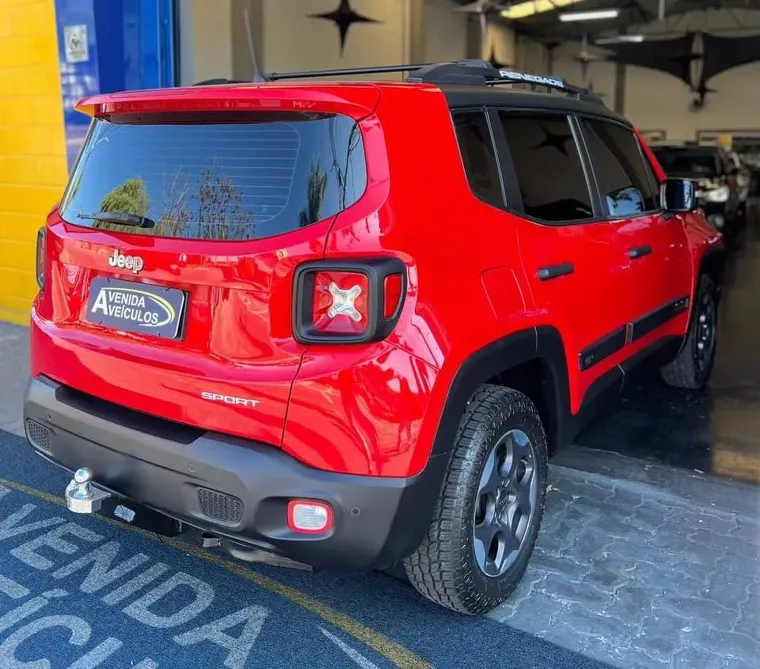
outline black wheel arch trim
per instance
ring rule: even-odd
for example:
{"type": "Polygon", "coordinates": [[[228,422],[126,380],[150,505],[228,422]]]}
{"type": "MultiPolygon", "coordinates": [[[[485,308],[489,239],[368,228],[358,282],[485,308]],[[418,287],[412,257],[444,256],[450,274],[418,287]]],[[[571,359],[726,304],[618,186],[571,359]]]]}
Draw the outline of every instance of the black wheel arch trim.
{"type": "Polygon", "coordinates": [[[431,452],[431,457],[441,456],[448,457],[453,449],[453,438],[468,402],[478,387],[500,373],[506,372],[521,364],[536,361],[544,362],[550,382],[547,390],[549,397],[550,424],[545,426],[548,436],[559,439],[566,433],[570,412],[568,371],[563,341],[558,330],[550,326],[539,326],[522,330],[495,341],[475,352],[464,361],[451,382],[431,452]]]}
{"type": "MultiPolygon", "coordinates": [[[[677,337],[660,339],[638,353],[612,368],[592,383],[583,396],[579,410],[574,415],[571,411],[568,363],[563,340],[559,331],[551,326],[543,325],[522,330],[495,341],[472,354],[462,364],[450,384],[426,468],[423,472],[426,478],[424,495],[417,498],[417,512],[429,524],[444,481],[455,443],[455,436],[468,402],[478,387],[500,373],[507,372],[520,364],[538,361],[543,363],[547,372],[545,428],[550,452],[566,445],[597,415],[599,406],[606,398],[618,396],[624,385],[626,376],[657,353],[667,343],[678,345],[683,338],[677,337]]],[[[419,532],[424,523],[415,523],[419,532]]],[[[621,336],[616,332],[616,344],[621,336]]]]}
{"type": "Polygon", "coordinates": [[[690,306],[691,306],[688,324],[681,346],[674,357],[677,357],[686,345],[688,334],[691,330],[695,313],[694,305],[697,303],[697,298],[702,277],[706,275],[713,279],[715,283],[716,293],[716,300],[719,304],[722,296],[727,254],[725,247],[721,245],[712,247],[707,249],[700,259],[698,267],[695,275],[692,289],[693,293],[690,306]]]}
{"type": "Polygon", "coordinates": [[[727,254],[726,248],[722,246],[709,248],[700,259],[698,270],[696,273],[694,283],[694,295],[696,296],[699,287],[699,283],[703,275],[708,275],[715,281],[718,292],[720,298],[723,286],[727,254]]]}
{"type": "MultiPolygon", "coordinates": [[[[468,402],[478,387],[492,378],[521,364],[536,361],[543,363],[547,372],[546,403],[548,422],[545,426],[550,449],[563,446],[575,437],[593,415],[593,409],[604,395],[613,390],[616,396],[622,390],[624,377],[645,361],[667,341],[680,343],[685,338],[677,337],[659,339],[642,351],[628,358],[595,380],[584,393],[578,413],[571,412],[569,370],[563,339],[559,331],[552,326],[543,325],[522,330],[495,341],[472,354],[462,364],[451,382],[431,450],[429,459],[442,458],[447,461],[454,448],[454,437],[468,402]]],[[[615,344],[620,341],[620,334],[616,331],[615,344]]]]}

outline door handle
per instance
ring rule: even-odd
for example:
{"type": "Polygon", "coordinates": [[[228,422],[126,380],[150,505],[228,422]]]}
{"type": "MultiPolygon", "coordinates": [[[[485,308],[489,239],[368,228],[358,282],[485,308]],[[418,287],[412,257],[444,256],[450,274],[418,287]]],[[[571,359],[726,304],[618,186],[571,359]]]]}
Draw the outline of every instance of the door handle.
{"type": "Polygon", "coordinates": [[[652,253],[652,247],[649,245],[644,245],[646,246],[633,247],[628,250],[628,254],[629,258],[634,259],[640,258],[644,256],[648,255],[652,253]]]}
{"type": "Polygon", "coordinates": [[[537,272],[537,275],[540,280],[544,281],[566,275],[572,274],[574,271],[574,266],[570,263],[562,263],[562,264],[547,266],[539,268],[537,272]]]}

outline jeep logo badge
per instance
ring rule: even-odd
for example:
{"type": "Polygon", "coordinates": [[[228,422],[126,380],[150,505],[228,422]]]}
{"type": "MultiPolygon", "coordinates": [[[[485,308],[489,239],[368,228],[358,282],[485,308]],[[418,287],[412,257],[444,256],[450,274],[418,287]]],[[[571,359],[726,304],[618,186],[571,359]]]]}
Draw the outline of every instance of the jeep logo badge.
{"type": "Polygon", "coordinates": [[[108,263],[111,267],[131,270],[134,274],[138,274],[144,267],[144,260],[139,256],[124,255],[115,249],[113,255],[108,259],[108,263]]]}

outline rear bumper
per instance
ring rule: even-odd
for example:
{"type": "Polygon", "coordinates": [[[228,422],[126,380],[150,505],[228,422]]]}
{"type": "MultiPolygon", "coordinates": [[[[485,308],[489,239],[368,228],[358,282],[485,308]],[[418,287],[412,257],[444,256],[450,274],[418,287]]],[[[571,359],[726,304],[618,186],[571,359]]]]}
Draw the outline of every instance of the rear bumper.
{"type": "Polygon", "coordinates": [[[27,438],[39,454],[69,471],[88,466],[94,473],[94,483],[117,496],[131,500],[187,524],[242,543],[257,546],[316,568],[372,569],[386,567],[413,552],[427,531],[444,473],[446,459],[432,458],[424,472],[414,478],[385,478],[338,474],[310,468],[275,447],[173,423],[111,404],[64,386],[42,376],[30,380],[23,406],[27,438]],[[334,528],[326,535],[302,535],[291,532],[287,525],[287,503],[292,498],[316,499],[331,504],[335,515],[334,528]]]}

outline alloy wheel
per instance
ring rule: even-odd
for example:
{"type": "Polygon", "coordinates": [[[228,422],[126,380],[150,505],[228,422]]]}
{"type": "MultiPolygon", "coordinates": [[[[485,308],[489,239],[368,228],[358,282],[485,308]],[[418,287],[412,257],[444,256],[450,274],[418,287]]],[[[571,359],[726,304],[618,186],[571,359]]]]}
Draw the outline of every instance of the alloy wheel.
{"type": "Polygon", "coordinates": [[[700,296],[695,317],[695,337],[694,360],[698,375],[702,376],[708,372],[713,358],[717,337],[717,311],[715,302],[710,292],[706,291],[700,296]]]}
{"type": "Polygon", "coordinates": [[[502,576],[516,561],[533,521],[538,497],[538,476],[536,470],[536,457],[534,447],[526,433],[518,429],[512,429],[502,436],[488,454],[478,486],[474,515],[473,532],[475,558],[479,568],[488,577],[502,576]]]}

